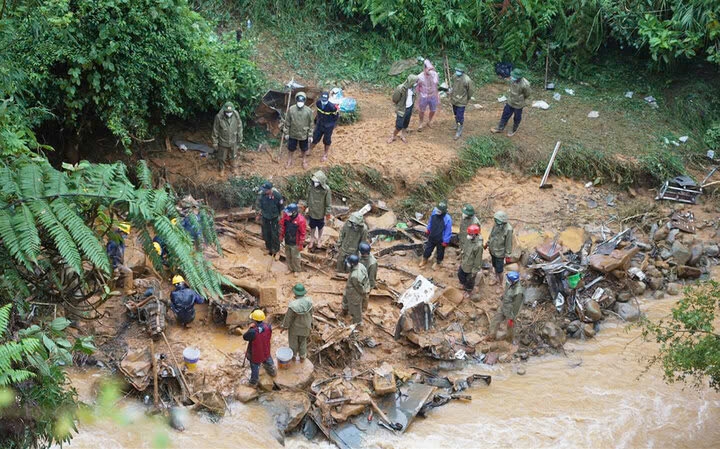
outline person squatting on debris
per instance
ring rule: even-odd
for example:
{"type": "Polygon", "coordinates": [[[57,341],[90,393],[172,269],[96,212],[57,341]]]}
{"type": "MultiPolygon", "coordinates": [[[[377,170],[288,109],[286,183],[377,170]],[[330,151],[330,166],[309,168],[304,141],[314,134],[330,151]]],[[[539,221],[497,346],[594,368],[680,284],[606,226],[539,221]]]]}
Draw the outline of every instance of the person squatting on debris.
{"type": "Polygon", "coordinates": [[[300,254],[303,248],[305,240],[307,226],[304,216],[299,213],[297,204],[291,203],[285,210],[280,223],[280,240],[284,239],[287,267],[294,273],[302,271],[300,254]]]}
{"type": "Polygon", "coordinates": [[[419,265],[421,268],[426,265],[434,250],[436,253],[436,261],[431,268],[435,269],[441,266],[444,259],[445,248],[447,247],[450,241],[452,233],[452,218],[447,212],[447,204],[441,201],[433,211],[426,229],[427,239],[425,246],[422,260],[419,265]]]}
{"type": "Polygon", "coordinates": [[[115,279],[118,284],[122,281],[122,293],[125,295],[131,295],[134,289],[133,278],[133,271],[124,263],[125,245],[125,239],[129,234],[131,230],[131,224],[127,222],[121,222],[116,225],[116,233],[112,234],[106,246],[106,252],[114,270],[117,275],[115,279]]]}
{"type": "Polygon", "coordinates": [[[279,229],[279,218],[282,211],[284,200],[280,192],[273,188],[273,184],[268,181],[261,186],[254,208],[256,212],[256,221],[259,222],[261,218],[262,237],[270,256],[274,256],[280,249],[279,229]]]}
{"type": "Polygon", "coordinates": [[[302,164],[303,168],[307,168],[307,155],[309,148],[309,141],[312,142],[313,120],[313,114],[309,107],[305,107],[306,95],[304,92],[298,92],[295,97],[296,103],[289,108],[284,125],[284,133],[288,142],[288,159],[286,167],[291,167],[294,162],[294,154],[299,144],[302,155],[302,164]]]}
{"type": "Polygon", "coordinates": [[[179,275],[175,275],[171,281],[175,288],[171,293],[170,298],[170,308],[175,314],[178,323],[188,328],[195,317],[195,304],[203,304],[205,299],[195,291],[187,286],[183,277],[179,275]]]}
{"type": "Polygon", "coordinates": [[[507,339],[512,342],[514,338],[514,326],[516,318],[523,303],[524,297],[524,288],[521,283],[519,273],[515,271],[510,271],[507,275],[507,284],[502,298],[502,302],[501,306],[493,317],[490,323],[489,333],[490,337],[494,340],[497,334],[497,328],[503,321],[507,320],[507,339]]]}
{"type": "Polygon", "coordinates": [[[332,193],[330,188],[327,183],[327,178],[323,171],[319,170],[313,174],[310,185],[307,192],[307,214],[309,218],[310,236],[310,243],[309,248],[312,253],[320,247],[322,235],[326,220],[330,220],[332,209],[332,193]]]}
{"type": "Polygon", "coordinates": [[[377,272],[378,266],[376,258],[371,254],[371,246],[367,243],[363,242],[359,244],[360,259],[360,263],[366,268],[368,275],[370,286],[370,290],[374,289],[376,285],[377,272]]]}
{"type": "MultiPolygon", "coordinates": [[[[467,204],[462,208],[462,217],[459,226],[458,238],[460,250],[460,257],[462,257],[462,253],[469,242],[466,237],[469,226],[474,224],[480,226],[480,221],[477,217],[475,213],[474,206],[467,204]]],[[[483,237],[480,237],[481,242],[483,237]]]]}
{"type": "Polygon", "coordinates": [[[326,161],[328,157],[332,140],[332,135],[333,131],[336,126],[339,115],[339,105],[329,101],[329,92],[323,92],[316,104],[317,113],[315,117],[316,126],[313,133],[311,150],[313,150],[322,137],[324,148],[324,152],[321,161],[326,161]]]}
{"type": "Polygon", "coordinates": [[[462,252],[462,259],[458,271],[458,279],[463,286],[468,297],[471,294],[475,285],[475,278],[482,268],[483,240],[480,234],[480,226],[476,224],[472,224],[467,228],[465,240],[467,242],[462,252]]]}
{"type": "Polygon", "coordinates": [[[417,75],[412,74],[407,77],[407,81],[397,86],[391,97],[392,101],[396,106],[396,116],[395,127],[392,135],[387,142],[389,144],[393,142],[399,134],[401,142],[408,143],[403,131],[408,128],[416,99],[416,94],[415,90],[417,85],[418,79],[417,75]]]}
{"type": "Polygon", "coordinates": [[[485,247],[490,252],[492,265],[496,274],[496,279],[498,286],[495,292],[499,293],[502,280],[502,274],[504,270],[504,264],[510,263],[510,254],[512,253],[513,237],[513,228],[508,222],[508,215],[503,211],[499,211],[494,214],[494,224],[485,247]]]}
{"type": "Polygon", "coordinates": [[[295,299],[289,303],[282,325],[283,330],[288,329],[288,341],[289,345],[296,357],[296,361],[303,362],[307,355],[307,340],[312,329],[313,319],[313,306],[311,298],[306,296],[307,292],[303,284],[299,283],[293,287],[295,299]]]}
{"type": "Polygon", "coordinates": [[[455,119],[455,128],[456,132],[454,138],[455,140],[459,139],[463,131],[465,110],[467,105],[470,101],[473,93],[473,82],[465,72],[465,66],[462,64],[457,64],[455,68],[455,76],[450,91],[450,97],[455,119]]]}
{"type": "Polygon", "coordinates": [[[336,271],[341,272],[347,272],[345,263],[348,256],[353,255],[357,255],[360,243],[368,241],[368,229],[361,214],[354,212],[344,224],[340,232],[338,240],[338,257],[336,265],[336,271]]]}
{"type": "Polygon", "coordinates": [[[367,271],[364,265],[359,263],[359,258],[355,253],[347,257],[347,264],[351,271],[347,281],[342,303],[342,314],[345,315],[349,313],[352,318],[352,323],[361,325],[363,311],[367,310],[369,298],[370,287],[370,283],[367,271]]]}
{"type": "Polygon", "coordinates": [[[222,175],[227,164],[228,160],[232,160],[234,165],[236,159],[238,146],[243,142],[243,125],[239,114],[231,102],[226,102],[221,109],[216,115],[214,121],[212,135],[212,144],[216,154],[219,168],[222,175]]]}
{"type": "Polygon", "coordinates": [[[523,109],[527,102],[531,93],[530,84],[523,76],[523,72],[518,69],[513,69],[510,76],[511,82],[507,94],[507,100],[501,118],[497,127],[491,129],[491,133],[502,133],[511,116],[514,116],[513,126],[512,131],[508,132],[508,137],[512,137],[517,131],[521,121],[523,109]]]}
{"type": "Polygon", "coordinates": [[[259,379],[259,371],[261,363],[267,372],[271,377],[275,377],[277,373],[271,353],[271,347],[272,327],[269,323],[265,323],[265,315],[262,310],[256,309],[251,313],[249,318],[254,321],[250,325],[248,330],[243,335],[243,339],[249,342],[246,357],[250,361],[251,373],[249,384],[252,386],[257,386],[259,379]]]}
{"type": "Polygon", "coordinates": [[[423,72],[418,75],[417,92],[419,97],[418,104],[419,118],[420,122],[418,128],[420,132],[425,125],[424,120],[425,110],[429,108],[428,120],[426,124],[429,128],[432,128],[432,121],[435,115],[440,102],[438,87],[439,79],[438,73],[432,63],[427,59],[425,59],[423,72]]]}

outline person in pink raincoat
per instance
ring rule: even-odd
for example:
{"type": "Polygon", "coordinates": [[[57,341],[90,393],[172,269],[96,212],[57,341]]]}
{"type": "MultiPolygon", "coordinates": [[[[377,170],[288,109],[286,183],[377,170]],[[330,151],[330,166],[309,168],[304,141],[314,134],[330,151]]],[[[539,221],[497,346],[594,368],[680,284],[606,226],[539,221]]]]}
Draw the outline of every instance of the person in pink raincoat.
{"type": "Polygon", "coordinates": [[[417,131],[421,131],[424,126],[432,127],[432,121],[440,103],[438,90],[439,76],[432,63],[427,59],[425,59],[423,72],[419,74],[418,84],[417,88],[420,123],[417,131]],[[429,108],[428,122],[424,123],[425,110],[429,108]]]}

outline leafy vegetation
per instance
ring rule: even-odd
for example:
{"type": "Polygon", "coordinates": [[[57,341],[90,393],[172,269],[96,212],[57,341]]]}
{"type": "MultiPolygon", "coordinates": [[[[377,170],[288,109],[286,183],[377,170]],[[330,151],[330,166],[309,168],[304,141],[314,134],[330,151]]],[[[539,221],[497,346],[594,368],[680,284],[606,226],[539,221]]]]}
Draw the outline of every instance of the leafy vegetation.
{"type": "Polygon", "coordinates": [[[714,125],[707,129],[704,138],[704,143],[711,149],[716,150],[720,150],[720,123],[715,123],[714,125]]]}

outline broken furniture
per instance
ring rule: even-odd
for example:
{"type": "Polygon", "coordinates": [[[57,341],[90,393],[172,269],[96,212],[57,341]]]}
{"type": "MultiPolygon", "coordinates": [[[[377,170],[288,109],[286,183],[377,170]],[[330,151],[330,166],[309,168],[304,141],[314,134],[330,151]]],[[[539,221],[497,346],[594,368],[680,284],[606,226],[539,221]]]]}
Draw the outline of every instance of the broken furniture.
{"type": "Polygon", "coordinates": [[[655,199],[670,200],[690,204],[696,204],[697,198],[702,192],[701,187],[693,180],[689,176],[683,175],[668,180],[664,183],[655,199]]]}

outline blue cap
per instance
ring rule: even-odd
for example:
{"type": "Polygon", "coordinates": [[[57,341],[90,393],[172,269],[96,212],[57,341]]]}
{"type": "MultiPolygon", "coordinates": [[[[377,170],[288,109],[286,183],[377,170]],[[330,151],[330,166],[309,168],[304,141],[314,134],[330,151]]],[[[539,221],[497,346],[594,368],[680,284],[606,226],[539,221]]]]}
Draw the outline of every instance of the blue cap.
{"type": "Polygon", "coordinates": [[[351,254],[346,258],[346,262],[351,266],[353,266],[357,265],[359,261],[359,257],[355,254],[351,254]]]}
{"type": "Polygon", "coordinates": [[[508,280],[512,283],[514,283],[518,281],[520,277],[520,274],[516,271],[509,271],[506,276],[508,280]]]}
{"type": "Polygon", "coordinates": [[[285,210],[286,213],[292,213],[297,212],[298,208],[297,204],[296,203],[292,203],[288,205],[285,210]]]}
{"type": "Polygon", "coordinates": [[[361,254],[366,254],[370,253],[371,247],[368,243],[364,242],[361,242],[359,246],[359,250],[361,254]]]}
{"type": "Polygon", "coordinates": [[[269,181],[266,181],[266,182],[262,184],[262,189],[265,190],[270,190],[273,188],[273,184],[269,181]]]}

